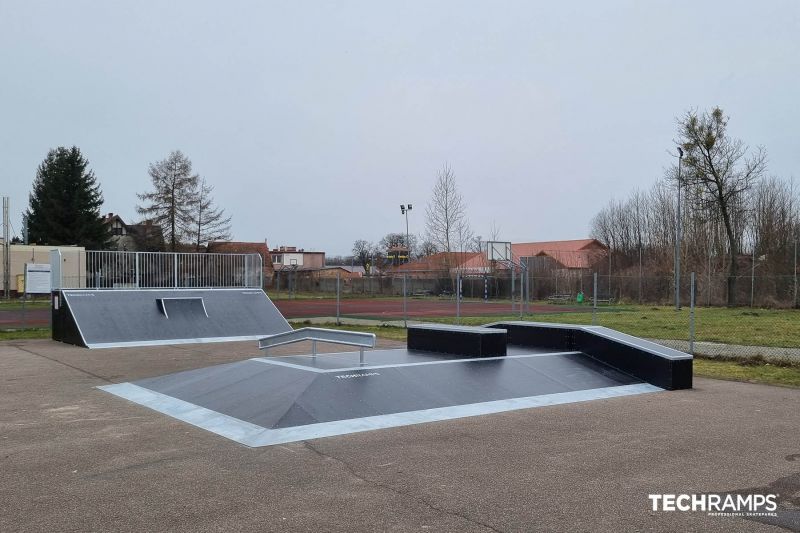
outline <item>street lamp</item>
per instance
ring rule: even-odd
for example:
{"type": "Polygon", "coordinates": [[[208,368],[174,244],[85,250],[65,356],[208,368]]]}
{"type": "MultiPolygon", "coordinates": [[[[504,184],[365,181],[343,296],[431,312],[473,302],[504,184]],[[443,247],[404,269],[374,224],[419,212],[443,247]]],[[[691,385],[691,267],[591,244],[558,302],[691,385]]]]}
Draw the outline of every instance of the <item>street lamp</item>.
{"type": "Polygon", "coordinates": [[[406,240],[405,242],[407,250],[407,263],[410,262],[410,253],[411,251],[409,237],[408,212],[412,210],[412,204],[408,203],[407,206],[403,204],[400,205],[401,210],[401,214],[405,215],[406,225],[406,240]]]}
{"type": "Polygon", "coordinates": [[[681,232],[681,168],[682,158],[684,154],[682,148],[678,146],[679,161],[677,179],[677,208],[676,231],[674,270],[675,272],[675,307],[676,311],[680,310],[680,254],[681,232]]]}

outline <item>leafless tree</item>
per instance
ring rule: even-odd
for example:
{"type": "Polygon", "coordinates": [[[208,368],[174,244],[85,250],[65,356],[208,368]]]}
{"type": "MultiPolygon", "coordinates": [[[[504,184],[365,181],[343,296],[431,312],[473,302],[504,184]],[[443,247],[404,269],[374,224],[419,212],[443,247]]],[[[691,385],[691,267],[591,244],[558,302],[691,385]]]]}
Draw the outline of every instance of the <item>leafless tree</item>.
{"type": "Polygon", "coordinates": [[[207,184],[205,179],[201,179],[198,186],[193,203],[191,231],[196,251],[199,251],[202,245],[214,240],[230,240],[230,225],[231,217],[226,217],[223,209],[215,207],[212,198],[213,187],[207,184]]]}
{"type": "Polygon", "coordinates": [[[457,187],[455,175],[450,167],[446,163],[438,173],[436,183],[433,189],[431,198],[426,208],[426,221],[427,237],[436,247],[440,252],[454,252],[468,243],[471,233],[466,216],[466,206],[457,187]]]}
{"type": "Polygon", "coordinates": [[[709,113],[699,114],[695,111],[688,111],[679,121],[679,143],[685,154],[684,161],[685,169],[681,176],[681,184],[694,192],[701,205],[708,208],[715,207],[718,211],[726,233],[729,252],[728,277],[728,305],[735,305],[736,293],[736,278],[738,271],[738,257],[741,240],[741,228],[735,227],[744,203],[744,197],[763,175],[766,167],[766,152],[760,147],[748,157],[748,147],[740,140],[729,137],[727,133],[728,118],[718,106],[709,113]]]}
{"type": "Polygon", "coordinates": [[[198,175],[192,173],[192,163],[181,151],[173,151],[167,158],[149,165],[149,173],[154,190],[136,195],[143,205],[137,205],[137,212],[161,227],[166,241],[171,251],[176,251],[192,220],[192,213],[198,182],[198,175]]]}
{"type": "Polygon", "coordinates": [[[415,246],[413,249],[417,258],[425,257],[436,254],[439,251],[434,243],[430,239],[421,238],[420,244],[415,246]]]}
{"type": "Polygon", "coordinates": [[[368,271],[373,253],[374,246],[366,240],[360,239],[354,242],[352,251],[355,262],[362,266],[367,271],[368,271]]]}
{"type": "Polygon", "coordinates": [[[389,233],[382,238],[379,244],[380,247],[383,251],[387,251],[392,248],[400,247],[408,249],[410,243],[411,250],[417,248],[417,237],[413,234],[408,235],[408,243],[406,243],[406,233],[389,233]]]}

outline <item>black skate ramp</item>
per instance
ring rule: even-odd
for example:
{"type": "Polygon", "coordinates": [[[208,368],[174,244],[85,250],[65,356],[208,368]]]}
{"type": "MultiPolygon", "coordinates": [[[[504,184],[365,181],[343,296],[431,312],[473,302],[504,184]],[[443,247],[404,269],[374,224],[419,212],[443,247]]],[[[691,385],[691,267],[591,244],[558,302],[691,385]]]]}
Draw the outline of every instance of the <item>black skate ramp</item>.
{"type": "Polygon", "coordinates": [[[263,291],[258,289],[174,289],[106,290],[81,289],[56,291],[52,296],[53,339],[90,348],[108,348],[172,344],[256,340],[266,336],[293,330],[263,291]]]}
{"type": "Polygon", "coordinates": [[[108,392],[252,447],[271,445],[343,434],[529,408],[654,392],[664,390],[578,351],[557,351],[529,346],[508,345],[506,357],[469,357],[404,349],[368,351],[365,365],[359,366],[359,352],[258,358],[119,384],[99,387],[108,392]]]}

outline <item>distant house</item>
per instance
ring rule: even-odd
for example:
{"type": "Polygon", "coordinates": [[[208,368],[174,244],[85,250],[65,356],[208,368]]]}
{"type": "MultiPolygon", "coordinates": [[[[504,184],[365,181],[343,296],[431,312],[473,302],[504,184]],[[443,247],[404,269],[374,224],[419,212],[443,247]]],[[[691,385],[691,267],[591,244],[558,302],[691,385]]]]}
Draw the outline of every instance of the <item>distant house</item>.
{"type": "Polygon", "coordinates": [[[596,267],[597,263],[608,255],[608,247],[596,239],[579,239],[577,240],[549,241],[522,243],[512,243],[511,247],[514,258],[529,265],[533,271],[550,271],[577,272],[588,271],[596,267]]]}
{"type": "Polygon", "coordinates": [[[481,276],[492,271],[492,266],[483,252],[441,252],[392,268],[393,273],[406,274],[413,278],[431,278],[454,275],[460,272],[462,276],[481,276]]]}
{"type": "Polygon", "coordinates": [[[259,254],[262,259],[262,265],[263,281],[264,287],[272,285],[274,274],[274,270],[270,252],[266,242],[213,241],[208,243],[207,248],[207,253],[244,254],[259,254]]]}
{"type": "Polygon", "coordinates": [[[270,250],[271,258],[275,271],[291,270],[293,271],[302,270],[306,271],[311,270],[319,270],[325,268],[325,253],[316,251],[306,251],[301,248],[286,246],[280,246],[280,247],[270,250]]]}
{"type": "Polygon", "coordinates": [[[363,267],[359,266],[354,267],[341,265],[336,265],[334,266],[328,266],[324,267],[318,271],[318,276],[322,278],[336,278],[338,274],[340,279],[347,279],[360,278],[364,276],[365,270],[363,267]]]}
{"type": "Polygon", "coordinates": [[[162,251],[164,248],[164,243],[163,232],[160,226],[154,224],[150,221],[145,221],[139,224],[126,224],[122,218],[117,214],[113,213],[108,213],[104,218],[105,223],[109,225],[111,236],[111,249],[115,249],[121,251],[162,251]]]}
{"type": "MultiPolygon", "coordinates": [[[[514,263],[529,265],[533,272],[562,273],[582,273],[596,267],[597,263],[607,257],[608,249],[603,243],[594,239],[533,242],[511,244],[514,263]]],[[[507,263],[489,260],[485,251],[481,252],[465,252],[437,253],[393,268],[391,272],[404,273],[416,278],[429,278],[440,276],[445,272],[452,276],[459,272],[463,277],[481,276],[500,271],[506,271],[510,268],[507,263]]]]}

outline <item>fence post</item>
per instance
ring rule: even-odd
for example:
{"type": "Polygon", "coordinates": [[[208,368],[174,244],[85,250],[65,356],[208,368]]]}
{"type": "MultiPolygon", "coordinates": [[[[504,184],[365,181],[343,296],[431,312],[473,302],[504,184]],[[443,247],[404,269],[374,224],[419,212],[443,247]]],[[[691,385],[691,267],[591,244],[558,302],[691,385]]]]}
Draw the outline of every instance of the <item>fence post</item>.
{"type": "Polygon", "coordinates": [[[457,276],[455,295],[456,299],[456,313],[457,323],[460,324],[460,299],[461,277],[461,273],[458,271],[457,276]]]}
{"type": "Polygon", "coordinates": [[[173,260],[174,288],[177,289],[178,287],[178,265],[177,258],[178,254],[177,253],[173,253],[173,260]]]}
{"type": "Polygon", "coordinates": [[[690,318],[689,345],[689,353],[693,355],[694,353],[695,327],[695,272],[692,272],[691,274],[690,301],[690,318]]]}
{"type": "Polygon", "coordinates": [[[336,282],[336,324],[341,326],[340,313],[340,272],[337,271],[336,282]]]}
{"type": "Polygon", "coordinates": [[[755,275],[756,249],[756,242],[753,245],[753,250],[751,268],[751,287],[750,304],[751,309],[754,304],[754,297],[755,275]]]}
{"type": "Polygon", "coordinates": [[[514,265],[515,264],[511,263],[511,286],[510,290],[511,306],[511,310],[513,314],[515,307],[515,301],[514,297],[515,293],[515,270],[514,265]]]}
{"type": "Polygon", "coordinates": [[[523,314],[523,305],[525,290],[525,269],[521,265],[520,278],[520,292],[519,313],[519,317],[521,321],[523,314]]]}
{"type": "Polygon", "coordinates": [[[407,322],[408,318],[407,311],[407,274],[404,274],[403,277],[402,292],[403,290],[403,309],[404,323],[404,327],[407,328],[407,322]]]}
{"type": "Polygon", "coordinates": [[[598,275],[596,271],[593,275],[593,297],[592,320],[592,325],[597,325],[597,297],[598,275]]]}
{"type": "Polygon", "coordinates": [[[530,289],[532,281],[531,278],[530,265],[526,263],[526,284],[525,301],[526,313],[530,315],[530,289]]]}

